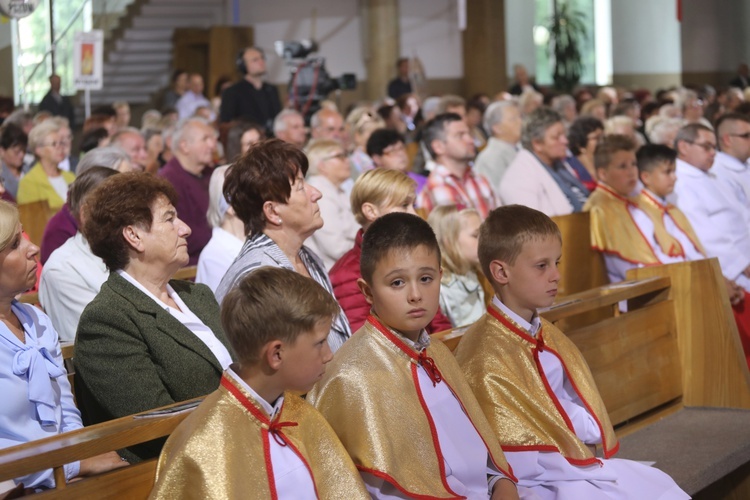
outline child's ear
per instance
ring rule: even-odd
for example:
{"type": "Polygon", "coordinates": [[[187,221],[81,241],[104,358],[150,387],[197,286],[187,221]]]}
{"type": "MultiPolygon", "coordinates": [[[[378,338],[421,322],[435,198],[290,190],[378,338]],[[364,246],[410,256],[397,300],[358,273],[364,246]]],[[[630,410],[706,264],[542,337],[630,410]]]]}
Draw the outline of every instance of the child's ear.
{"type": "Polygon", "coordinates": [[[363,278],[359,278],[357,281],[357,284],[361,292],[364,296],[368,304],[372,305],[373,304],[371,288],[363,278]]]}
{"type": "Polygon", "coordinates": [[[506,285],[509,281],[508,267],[506,263],[498,260],[494,260],[490,262],[489,268],[492,279],[494,281],[501,285],[506,285]]]}
{"type": "Polygon", "coordinates": [[[373,222],[380,216],[380,212],[377,206],[369,202],[362,203],[361,209],[362,213],[369,222],[373,222]]]}
{"type": "Polygon", "coordinates": [[[268,365],[273,371],[277,371],[280,367],[283,361],[283,342],[279,340],[271,340],[263,348],[263,355],[268,365]]]}
{"type": "Polygon", "coordinates": [[[595,170],[596,176],[598,181],[601,181],[606,183],[606,173],[607,169],[605,168],[596,168],[595,170]]]}
{"type": "Polygon", "coordinates": [[[650,176],[651,172],[645,171],[639,173],[639,179],[644,186],[648,186],[650,180],[650,176]]]}

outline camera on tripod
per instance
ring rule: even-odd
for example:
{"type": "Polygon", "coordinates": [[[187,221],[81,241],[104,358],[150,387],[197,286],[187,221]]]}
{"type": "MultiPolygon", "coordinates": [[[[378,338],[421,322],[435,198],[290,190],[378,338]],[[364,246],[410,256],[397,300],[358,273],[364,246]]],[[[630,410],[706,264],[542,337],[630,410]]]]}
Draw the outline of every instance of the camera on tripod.
{"type": "Polygon", "coordinates": [[[275,41],[275,49],[278,55],[283,58],[292,69],[292,73],[288,87],[288,95],[293,107],[304,116],[306,124],[309,124],[310,117],[320,108],[320,102],[326,98],[332,92],[338,90],[350,90],[356,88],[356,75],[352,73],[347,73],[335,78],[331,77],[325,67],[325,57],[308,57],[318,50],[317,44],[311,40],[301,40],[299,41],[275,41]]]}

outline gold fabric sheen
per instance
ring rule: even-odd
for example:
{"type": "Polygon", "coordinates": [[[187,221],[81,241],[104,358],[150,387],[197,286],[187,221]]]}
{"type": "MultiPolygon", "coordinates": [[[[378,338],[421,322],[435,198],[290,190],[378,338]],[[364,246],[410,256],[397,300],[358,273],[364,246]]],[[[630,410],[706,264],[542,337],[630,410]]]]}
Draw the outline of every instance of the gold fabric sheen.
{"type": "Polygon", "coordinates": [[[270,453],[263,440],[283,439],[303,458],[312,474],[318,497],[324,499],[370,498],[357,470],[331,428],[319,413],[299,397],[287,392],[276,422],[281,424],[278,436],[269,431],[268,416],[247,392],[225,373],[220,387],[208,396],[201,404],[169,437],[159,458],[155,486],[149,498],[160,499],[194,498],[198,499],[275,498],[275,485],[269,477],[267,464],[271,463],[270,453]],[[286,423],[298,423],[294,427],[286,423]]]}
{"type": "Polygon", "coordinates": [[[706,253],[693,229],[691,224],[685,216],[678,208],[671,204],[664,205],[658,200],[652,197],[649,193],[642,191],[636,199],[637,206],[646,213],[654,225],[654,229],[656,240],[663,252],[667,255],[675,257],[680,256],[685,257],[685,253],[679,241],[672,235],[668,232],[663,218],[665,215],[670,217],[678,228],[686,235],[696,249],[705,256],[706,253]]]}
{"type": "Polygon", "coordinates": [[[661,263],[630,214],[628,206],[636,204],[632,200],[621,196],[615,193],[608,187],[600,183],[591,194],[582,209],[590,213],[590,223],[591,245],[594,250],[605,253],[613,254],[631,263],[646,265],[657,265],[661,263]]]}
{"type": "MultiPolygon", "coordinates": [[[[437,435],[432,434],[426,408],[421,405],[416,369],[418,354],[393,330],[377,327],[378,320],[371,316],[360,330],[355,333],[335,355],[324,376],[307,396],[308,400],[323,414],[336,432],[359,469],[385,479],[407,495],[429,498],[456,498],[447,487],[442,457],[438,455],[437,435]]],[[[432,358],[442,377],[443,382],[448,384],[486,445],[492,461],[508,478],[515,479],[499,444],[450,351],[440,342],[433,342],[426,350],[426,355],[432,358]]]]}
{"type": "Polygon", "coordinates": [[[617,450],[619,445],[606,410],[589,369],[579,350],[559,329],[544,319],[536,339],[532,337],[499,309],[492,304],[487,311],[464,335],[455,352],[455,356],[500,442],[504,451],[558,451],[573,465],[584,465],[597,462],[591,451],[576,435],[566,414],[548,385],[535,356],[535,350],[545,350],[557,355],[568,378],[582,401],[599,425],[605,458],[610,458],[617,450]]]}

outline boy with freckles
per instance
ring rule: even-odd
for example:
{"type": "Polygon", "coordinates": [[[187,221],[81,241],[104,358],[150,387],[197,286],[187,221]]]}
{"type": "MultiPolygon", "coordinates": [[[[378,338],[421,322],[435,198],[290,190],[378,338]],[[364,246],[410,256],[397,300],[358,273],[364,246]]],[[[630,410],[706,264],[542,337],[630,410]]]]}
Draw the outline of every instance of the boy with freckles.
{"type": "Polygon", "coordinates": [[[366,322],[336,354],[322,379],[306,397],[326,417],[361,473],[369,494],[378,499],[411,498],[518,498],[514,477],[500,446],[450,351],[440,342],[432,342],[425,330],[438,309],[441,276],[439,247],[432,229],[423,219],[407,213],[390,213],[375,220],[365,233],[362,244],[360,289],[373,308],[366,322]]]}
{"type": "Polygon", "coordinates": [[[618,451],[618,443],[607,412],[586,362],[577,347],[555,326],[539,317],[536,309],[551,306],[556,296],[560,277],[558,268],[562,247],[561,235],[555,223],[542,212],[519,205],[510,205],[493,210],[480,228],[478,251],[481,267],[496,293],[486,313],[466,332],[455,352],[455,357],[501,444],[518,480],[518,487],[532,498],[549,499],[608,498],[657,499],[688,498],[669,476],[658,470],[633,461],[610,459],[618,451]]]}

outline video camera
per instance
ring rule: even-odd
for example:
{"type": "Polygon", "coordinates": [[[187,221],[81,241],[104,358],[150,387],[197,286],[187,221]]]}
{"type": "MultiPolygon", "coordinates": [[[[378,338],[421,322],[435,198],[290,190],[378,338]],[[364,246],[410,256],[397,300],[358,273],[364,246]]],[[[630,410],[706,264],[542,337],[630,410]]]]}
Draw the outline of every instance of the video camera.
{"type": "Polygon", "coordinates": [[[292,73],[288,87],[289,98],[292,104],[305,118],[305,123],[309,124],[310,118],[320,107],[320,102],[326,98],[330,92],[337,90],[350,90],[356,88],[356,75],[352,73],[347,73],[333,79],[325,69],[325,57],[307,57],[318,50],[317,44],[311,40],[301,40],[299,41],[275,41],[275,49],[278,55],[284,59],[288,65],[292,67],[292,73]]]}

